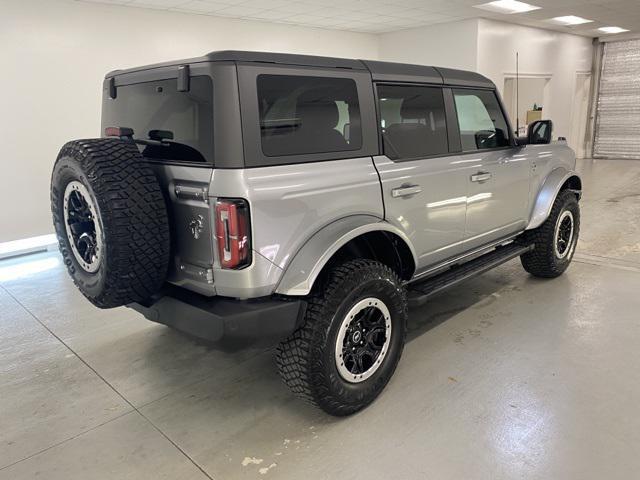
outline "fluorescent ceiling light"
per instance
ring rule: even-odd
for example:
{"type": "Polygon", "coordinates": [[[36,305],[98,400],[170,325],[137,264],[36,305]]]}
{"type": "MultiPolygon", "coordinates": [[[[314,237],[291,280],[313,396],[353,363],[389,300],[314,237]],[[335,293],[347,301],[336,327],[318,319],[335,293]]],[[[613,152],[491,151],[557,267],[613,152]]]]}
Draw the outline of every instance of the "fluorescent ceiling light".
{"type": "Polygon", "coordinates": [[[540,7],[515,0],[499,0],[475,6],[477,8],[495,12],[508,14],[523,13],[540,9],[540,7]]]}
{"type": "Polygon", "coordinates": [[[629,30],[620,27],[614,26],[606,26],[608,27],[604,27],[598,28],[598,30],[604,33],[610,34],[614,34],[619,33],[628,32],[629,30]]]}
{"type": "Polygon", "coordinates": [[[572,25],[577,25],[594,22],[591,20],[576,16],[572,15],[567,16],[561,16],[552,18],[551,21],[563,25],[567,26],[572,25]]]}

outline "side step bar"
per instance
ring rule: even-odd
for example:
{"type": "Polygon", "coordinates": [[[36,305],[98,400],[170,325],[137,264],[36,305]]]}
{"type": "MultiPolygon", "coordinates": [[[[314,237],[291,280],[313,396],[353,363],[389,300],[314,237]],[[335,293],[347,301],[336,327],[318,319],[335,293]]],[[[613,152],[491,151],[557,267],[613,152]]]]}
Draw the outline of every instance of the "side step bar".
{"type": "Polygon", "coordinates": [[[446,289],[456,285],[468,279],[486,272],[533,249],[533,245],[524,246],[516,243],[512,243],[505,246],[498,247],[494,250],[479,257],[462,264],[457,265],[427,279],[414,283],[408,285],[408,301],[411,308],[418,307],[426,303],[428,299],[446,289]]]}

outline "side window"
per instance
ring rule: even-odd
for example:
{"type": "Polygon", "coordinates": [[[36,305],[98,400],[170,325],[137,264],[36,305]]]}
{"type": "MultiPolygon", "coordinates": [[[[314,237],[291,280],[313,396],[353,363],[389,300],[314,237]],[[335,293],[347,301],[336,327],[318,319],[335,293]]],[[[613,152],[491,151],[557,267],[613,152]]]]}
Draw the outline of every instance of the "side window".
{"type": "Polygon", "coordinates": [[[392,159],[415,158],[448,153],[448,142],[444,102],[442,89],[438,87],[379,85],[378,92],[381,128],[383,143],[384,154],[392,159]]]}
{"type": "Polygon", "coordinates": [[[490,91],[480,90],[454,89],[453,91],[457,113],[463,151],[470,151],[491,148],[509,146],[509,137],[507,124],[494,92],[490,91]]]}
{"type": "Polygon", "coordinates": [[[362,144],[362,135],[356,83],[352,79],[305,76],[267,75],[258,75],[257,83],[262,149],[265,156],[279,156],[347,151],[360,149],[362,144]]]}

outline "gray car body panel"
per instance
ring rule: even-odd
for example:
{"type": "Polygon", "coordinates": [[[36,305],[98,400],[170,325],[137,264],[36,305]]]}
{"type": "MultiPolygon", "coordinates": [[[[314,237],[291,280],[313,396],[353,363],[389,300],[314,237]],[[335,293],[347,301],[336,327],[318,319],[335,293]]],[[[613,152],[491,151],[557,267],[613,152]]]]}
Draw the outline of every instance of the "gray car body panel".
{"type": "MultiPolygon", "coordinates": [[[[286,270],[276,289],[276,293],[287,295],[306,295],[310,292],[313,285],[323,268],[336,252],[350,241],[361,235],[371,232],[380,231],[392,233],[398,236],[411,247],[411,243],[402,230],[374,216],[360,215],[354,215],[337,220],[316,233],[303,247],[296,255],[286,270]]],[[[410,250],[415,261],[417,261],[417,256],[414,250],[410,250]]]]}
{"type": "Polygon", "coordinates": [[[215,197],[242,197],[248,201],[251,214],[252,245],[258,259],[263,258],[272,263],[279,270],[270,270],[273,280],[270,291],[265,290],[266,282],[260,282],[252,292],[243,276],[252,276],[251,268],[234,271],[221,269],[217,260],[214,267],[214,276],[217,294],[245,298],[273,293],[278,282],[277,272],[286,270],[298,253],[316,234],[335,221],[345,217],[364,215],[381,220],[384,214],[378,175],[370,157],[351,159],[245,169],[218,169],[214,171],[210,187],[211,202],[215,202],[215,197]]]}
{"type": "Polygon", "coordinates": [[[214,83],[214,162],[208,165],[150,161],[165,193],[171,220],[173,257],[168,282],[207,296],[254,298],[275,294],[299,296],[308,294],[325,265],[342,246],[360,235],[374,231],[392,232],[407,245],[416,265],[412,281],[508,240],[527,229],[536,228],[547,218],[560,187],[574,175],[575,156],[563,141],[545,145],[516,146],[513,136],[510,147],[461,153],[459,133],[455,127],[448,130],[450,154],[423,159],[391,160],[381,152],[375,101],[375,82],[420,84],[444,88],[448,123],[453,124],[455,117],[450,86],[496,90],[492,82],[478,73],[424,66],[312,56],[229,51],[212,53],[199,58],[111,72],[104,82],[105,102],[111,81],[116,88],[134,83],[176,78],[179,65],[188,65],[191,75],[210,75],[214,83]],[[358,151],[268,158],[261,151],[256,89],[256,76],[262,73],[343,77],[352,79],[357,83],[362,123],[362,148],[358,151]],[[242,198],[248,201],[251,214],[252,263],[239,270],[221,269],[215,242],[214,206],[218,198],[242,198]],[[409,196],[394,197],[393,189],[418,186],[421,191],[409,196]],[[488,181],[475,183],[469,179],[480,171],[492,174],[488,181]]]}
{"type": "MultiPolygon", "coordinates": [[[[558,193],[562,187],[570,178],[575,177],[581,182],[581,177],[575,170],[575,156],[573,150],[564,142],[555,142],[549,145],[533,145],[526,148],[531,156],[532,174],[530,193],[530,213],[528,219],[527,230],[538,228],[548,217],[558,193]]],[[[582,192],[577,192],[579,197],[582,192]]]]}
{"type": "Polygon", "coordinates": [[[216,293],[213,283],[214,241],[213,213],[208,197],[213,168],[194,168],[190,166],[165,164],[161,162],[152,162],[151,164],[164,192],[170,218],[171,235],[173,246],[172,250],[173,254],[169,268],[167,280],[171,283],[197,292],[204,295],[210,296],[216,293]],[[192,226],[201,229],[196,239],[191,231],[191,222],[198,222],[192,226]],[[200,192],[200,195],[183,195],[182,191],[193,192],[200,192]]]}
{"type": "Polygon", "coordinates": [[[416,268],[418,273],[431,265],[460,254],[461,244],[464,239],[468,167],[459,163],[460,157],[455,155],[424,159],[418,159],[395,162],[383,155],[373,158],[380,175],[383,196],[385,203],[385,219],[404,233],[417,256],[416,268]],[[394,198],[394,190],[413,187],[421,188],[420,193],[394,198]]]}
{"type": "Polygon", "coordinates": [[[462,250],[474,249],[523,230],[528,222],[530,175],[531,177],[529,155],[522,148],[508,148],[501,150],[484,152],[480,151],[467,154],[461,157],[472,166],[467,179],[467,190],[465,235],[462,250]],[[482,182],[469,181],[470,176],[478,173],[487,173],[491,178],[482,182]]]}
{"type": "MultiPolygon", "coordinates": [[[[569,177],[578,175],[572,170],[575,163],[570,149],[563,142],[547,145],[517,147],[493,153],[500,168],[494,178],[506,177],[504,191],[488,184],[479,195],[467,178],[478,166],[473,155],[453,155],[425,161],[394,162],[383,156],[374,157],[374,162],[380,174],[385,206],[385,216],[362,214],[362,205],[348,216],[336,219],[309,237],[289,263],[278,256],[282,275],[273,291],[279,294],[296,296],[307,295],[324,266],[341,247],[358,236],[373,231],[385,231],[399,236],[409,247],[417,267],[414,273],[414,279],[441,267],[510,239],[523,231],[534,214],[544,221],[561,186],[569,177]],[[500,209],[501,214],[494,217],[493,222],[480,233],[466,227],[467,209],[478,206],[479,211],[500,209]],[[392,198],[388,193],[397,185],[409,180],[414,182],[423,179],[424,189],[412,199],[392,198]],[[516,172],[512,173],[507,162],[511,162],[516,172]],[[391,202],[401,203],[396,210],[391,202]],[[543,176],[553,165],[556,169],[543,176]],[[528,174],[535,169],[544,172],[528,174]],[[530,187],[536,193],[529,195],[530,187]]],[[[350,190],[350,196],[341,198],[343,206],[353,200],[351,195],[369,197],[374,203],[378,192],[364,190],[354,184],[350,190]]],[[[284,237],[277,221],[264,211],[259,217],[266,221],[263,225],[268,231],[284,237]]],[[[271,240],[265,243],[257,237],[255,248],[272,257],[271,240]]],[[[297,213],[304,214],[315,203],[313,189],[304,195],[311,195],[310,203],[297,213]]],[[[282,171],[281,175],[300,179],[306,173],[282,171]]],[[[295,227],[299,230],[306,222],[298,223],[293,214],[295,227]]],[[[480,214],[475,220],[479,225],[486,219],[480,214]]],[[[265,198],[256,197],[252,204],[260,204],[265,198]]],[[[268,167],[290,170],[294,166],[268,167]]],[[[250,169],[253,175],[266,169],[250,169]]],[[[342,208],[341,214],[348,214],[349,210],[342,208]]],[[[279,186],[269,183],[277,192],[279,186]]],[[[363,174],[352,171],[356,178],[363,174]]]]}

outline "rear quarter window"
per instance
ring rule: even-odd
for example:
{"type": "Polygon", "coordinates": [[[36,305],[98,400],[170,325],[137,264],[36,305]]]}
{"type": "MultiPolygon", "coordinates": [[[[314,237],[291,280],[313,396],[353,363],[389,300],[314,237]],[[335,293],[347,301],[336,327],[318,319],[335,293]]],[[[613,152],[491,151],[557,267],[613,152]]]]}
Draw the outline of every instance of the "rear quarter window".
{"type": "Polygon", "coordinates": [[[270,157],[337,152],[359,150],[362,146],[362,133],[357,88],[354,80],[345,78],[262,74],[257,76],[257,86],[261,144],[264,155],[270,157]]]}
{"type": "Polygon", "coordinates": [[[191,76],[189,92],[178,92],[176,79],[169,79],[118,86],[116,99],[104,98],[102,127],[116,126],[133,128],[135,139],[152,140],[163,140],[155,145],[138,145],[143,156],[151,159],[184,162],[213,163],[213,85],[210,76],[191,76]]]}

